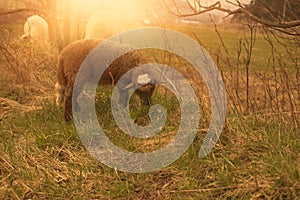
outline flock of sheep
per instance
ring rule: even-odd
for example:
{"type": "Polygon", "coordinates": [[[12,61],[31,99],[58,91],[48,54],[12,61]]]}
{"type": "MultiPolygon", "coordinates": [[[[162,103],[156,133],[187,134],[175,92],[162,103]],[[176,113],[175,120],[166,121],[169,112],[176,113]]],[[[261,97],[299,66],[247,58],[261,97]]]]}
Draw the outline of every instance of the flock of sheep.
{"type": "MultiPolygon", "coordinates": [[[[87,71],[79,79],[76,83],[78,83],[74,89],[75,78],[82,63],[91,51],[100,44],[102,44],[105,40],[106,50],[100,58],[104,58],[115,51],[117,51],[121,48],[131,48],[115,41],[111,41],[107,42],[107,38],[124,30],[122,23],[119,19],[108,11],[102,10],[94,13],[89,19],[86,25],[86,31],[84,39],[73,42],[67,45],[60,53],[58,57],[57,78],[57,82],[55,86],[56,92],[56,103],[59,106],[64,104],[64,114],[66,122],[72,120],[72,96],[74,97],[73,101],[75,102],[73,110],[79,110],[76,99],[81,92],[84,84],[91,81],[99,69],[92,66],[87,68],[87,71]],[[112,23],[116,26],[111,26],[112,23]]],[[[120,93],[119,104],[126,107],[128,100],[128,90],[132,88],[138,89],[135,91],[144,104],[150,104],[150,100],[155,87],[153,80],[149,79],[147,74],[145,73],[136,66],[138,66],[147,62],[144,56],[136,52],[129,52],[114,61],[104,73],[101,78],[99,83],[104,84],[113,84],[119,80],[122,76],[125,73],[131,69],[134,68],[130,79],[119,85],[118,89],[120,93]]],[[[45,19],[37,15],[30,16],[24,25],[24,33],[21,37],[21,39],[28,39],[33,42],[42,43],[48,43],[48,25],[45,19]]]]}

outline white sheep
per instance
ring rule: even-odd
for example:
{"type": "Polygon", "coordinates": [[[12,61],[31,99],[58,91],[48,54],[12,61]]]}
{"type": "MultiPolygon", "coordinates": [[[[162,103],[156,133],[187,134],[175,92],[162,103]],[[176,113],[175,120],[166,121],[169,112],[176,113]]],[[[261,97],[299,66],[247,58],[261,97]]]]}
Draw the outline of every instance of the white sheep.
{"type": "MultiPolygon", "coordinates": [[[[78,105],[76,100],[79,95],[80,94],[85,83],[90,82],[96,82],[95,77],[96,79],[98,72],[109,64],[105,62],[114,55],[118,54],[122,48],[127,49],[131,47],[112,41],[96,39],[85,40],[83,39],[74,42],[65,47],[60,54],[58,58],[57,81],[55,86],[57,99],[56,100],[58,107],[64,103],[64,112],[66,121],[71,120],[72,112],[72,95],[75,100],[74,109],[79,110],[78,105]],[[93,52],[93,60],[89,60],[89,65],[84,65],[84,73],[81,73],[78,77],[77,73],[81,65],[90,52],[101,43],[102,47],[102,51],[93,52]],[[77,77],[76,86],[74,86],[76,75],[77,77]]],[[[129,95],[128,90],[131,88],[138,88],[135,92],[140,98],[144,104],[149,105],[150,103],[150,99],[155,88],[154,79],[150,79],[148,74],[141,69],[133,67],[146,63],[146,59],[139,53],[135,51],[131,51],[115,60],[102,75],[99,83],[104,84],[115,84],[129,69],[134,68],[130,75],[130,79],[125,79],[121,84],[117,84],[120,93],[119,104],[123,106],[126,106],[129,95]],[[143,87],[138,87],[138,85],[143,87]]]]}
{"type": "Polygon", "coordinates": [[[21,37],[21,39],[28,39],[33,42],[41,43],[46,44],[48,41],[48,24],[46,20],[41,17],[37,15],[34,15],[29,17],[24,25],[24,33],[21,37]]]}
{"type": "Polygon", "coordinates": [[[86,25],[86,30],[85,39],[90,39],[101,38],[105,39],[116,34],[121,32],[124,31],[124,27],[120,19],[112,13],[108,11],[104,10],[96,10],[91,16],[88,21],[86,25]]]}

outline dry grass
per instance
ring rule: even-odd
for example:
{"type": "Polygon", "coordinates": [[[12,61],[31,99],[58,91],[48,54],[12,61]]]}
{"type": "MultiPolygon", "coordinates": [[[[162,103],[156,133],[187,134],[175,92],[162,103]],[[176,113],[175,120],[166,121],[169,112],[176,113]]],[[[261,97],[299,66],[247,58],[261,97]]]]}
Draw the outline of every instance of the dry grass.
{"type": "MultiPolygon", "coordinates": [[[[232,68],[222,68],[228,96],[228,112],[226,126],[216,146],[208,156],[202,159],[198,159],[198,153],[208,126],[210,112],[209,94],[200,76],[194,76],[194,71],[183,61],[173,56],[154,54],[164,63],[172,63],[175,68],[187,76],[198,95],[202,115],[197,136],[187,152],[172,165],[151,173],[135,174],[120,172],[103,165],[92,157],[83,146],[73,125],[63,122],[63,112],[54,105],[54,91],[56,60],[57,52],[52,49],[37,51],[32,44],[24,46],[14,39],[1,41],[0,112],[0,199],[296,199],[300,197],[300,164],[299,109],[299,96],[297,92],[297,73],[277,70],[277,64],[273,63],[269,69],[276,69],[276,79],[272,70],[264,74],[260,69],[251,71],[249,91],[250,107],[247,111],[246,87],[243,64],[239,64],[241,72],[238,76],[234,70],[233,60],[229,60],[229,64],[232,68]]],[[[118,130],[111,117],[109,97],[105,94],[112,91],[108,88],[101,97],[101,107],[97,108],[100,113],[100,122],[108,137],[119,146],[138,152],[146,152],[154,150],[168,143],[177,130],[180,117],[178,103],[171,94],[160,88],[152,100],[165,106],[168,110],[168,119],[164,132],[150,139],[144,140],[132,138],[118,130]]],[[[212,46],[211,51],[215,59],[222,58],[219,65],[226,66],[226,53],[215,48],[218,37],[214,37],[211,31],[210,39],[205,39],[212,46]]],[[[132,115],[140,118],[142,123],[149,123],[148,118],[140,115],[138,103],[133,98],[133,103],[132,115]]],[[[226,44],[231,42],[232,32],[220,32],[226,44]]],[[[195,30],[199,37],[205,33],[200,28],[195,30]]],[[[232,54],[236,52],[235,47],[227,47],[232,54]]],[[[253,59],[257,59],[254,52],[253,59]]]]}

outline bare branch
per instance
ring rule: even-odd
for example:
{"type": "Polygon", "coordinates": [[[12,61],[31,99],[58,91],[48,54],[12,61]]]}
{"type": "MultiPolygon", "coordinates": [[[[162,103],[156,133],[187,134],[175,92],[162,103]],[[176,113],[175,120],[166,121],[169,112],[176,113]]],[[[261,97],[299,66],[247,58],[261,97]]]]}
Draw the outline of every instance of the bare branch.
{"type": "Polygon", "coordinates": [[[254,21],[262,24],[269,27],[280,28],[291,28],[300,26],[300,20],[296,20],[284,22],[274,22],[267,20],[265,20],[256,16],[247,10],[243,8],[242,7],[241,12],[247,15],[250,19],[254,21]]]}
{"type": "Polygon", "coordinates": [[[17,9],[9,11],[1,12],[0,11],[0,16],[12,14],[23,12],[40,12],[40,10],[29,8],[24,8],[22,9],[17,9]]]}
{"type": "MultiPolygon", "coordinates": [[[[237,9],[233,9],[225,8],[222,6],[220,1],[217,1],[209,6],[205,6],[201,5],[200,0],[194,0],[194,5],[189,0],[185,0],[187,6],[191,9],[191,13],[181,13],[179,10],[178,5],[175,6],[177,11],[172,10],[168,7],[168,3],[164,0],[165,5],[167,9],[167,12],[178,17],[186,17],[199,15],[215,10],[223,12],[228,13],[227,17],[234,14],[244,14],[246,18],[270,28],[277,30],[281,30],[281,32],[291,35],[300,35],[296,30],[288,30],[286,29],[297,28],[300,26],[300,19],[296,16],[294,20],[287,20],[287,14],[288,10],[287,9],[291,10],[289,1],[287,0],[284,1],[283,9],[279,16],[276,17],[276,13],[270,8],[260,0],[256,1],[261,5],[261,7],[267,15],[268,14],[271,19],[267,19],[258,16],[248,9],[247,5],[244,5],[238,1],[233,2],[229,0],[225,1],[238,7],[237,9]]],[[[177,4],[174,1],[172,2],[177,4]]],[[[290,13],[294,15],[294,13],[290,13]]],[[[291,12],[293,11],[288,11],[291,12]]]]}
{"type": "MultiPolygon", "coordinates": [[[[199,10],[195,12],[182,14],[178,12],[176,13],[172,11],[167,7],[168,8],[168,12],[176,16],[181,17],[185,17],[199,15],[210,11],[217,10],[231,14],[241,13],[240,9],[237,9],[233,10],[227,9],[222,7],[220,2],[219,1],[209,6],[201,6],[199,3],[200,8],[204,9],[203,10],[199,9],[199,10]]],[[[189,4],[190,6],[192,5],[190,4],[189,4]]],[[[192,9],[195,10],[197,9],[192,9]]]]}
{"type": "Polygon", "coordinates": [[[191,4],[189,0],[186,1],[190,8],[195,12],[197,12],[198,11],[196,5],[196,1],[194,1],[194,6],[192,5],[191,4]]]}

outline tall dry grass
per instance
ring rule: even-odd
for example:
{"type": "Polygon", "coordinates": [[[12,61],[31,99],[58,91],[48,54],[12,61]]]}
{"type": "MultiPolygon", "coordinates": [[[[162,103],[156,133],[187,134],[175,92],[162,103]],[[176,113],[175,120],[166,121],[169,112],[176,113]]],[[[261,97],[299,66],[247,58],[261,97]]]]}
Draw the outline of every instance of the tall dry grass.
{"type": "MultiPolygon", "coordinates": [[[[186,76],[197,93],[201,110],[201,120],[198,132],[194,142],[186,153],[172,165],[151,173],[139,174],[130,174],[112,169],[94,159],[81,143],[74,126],[63,121],[63,112],[54,105],[54,90],[57,50],[40,48],[28,43],[18,42],[18,37],[9,34],[0,41],[1,60],[0,95],[0,199],[297,199],[300,195],[299,129],[299,40],[295,38],[287,38],[254,25],[247,25],[240,30],[224,30],[218,27],[207,29],[203,27],[193,27],[187,30],[177,29],[192,36],[209,51],[220,69],[226,85],[228,105],[227,122],[219,140],[212,152],[205,159],[199,159],[197,155],[207,130],[210,116],[210,100],[206,86],[202,79],[185,60],[165,52],[148,52],[154,60],[169,64],[186,76]]],[[[154,102],[161,103],[170,111],[164,133],[146,141],[136,140],[121,132],[112,121],[108,95],[102,93],[98,97],[97,111],[102,112],[101,123],[106,134],[112,141],[128,150],[143,152],[159,148],[171,140],[170,136],[176,132],[180,116],[180,110],[173,101],[174,96],[162,88],[154,98],[154,102]]]]}

